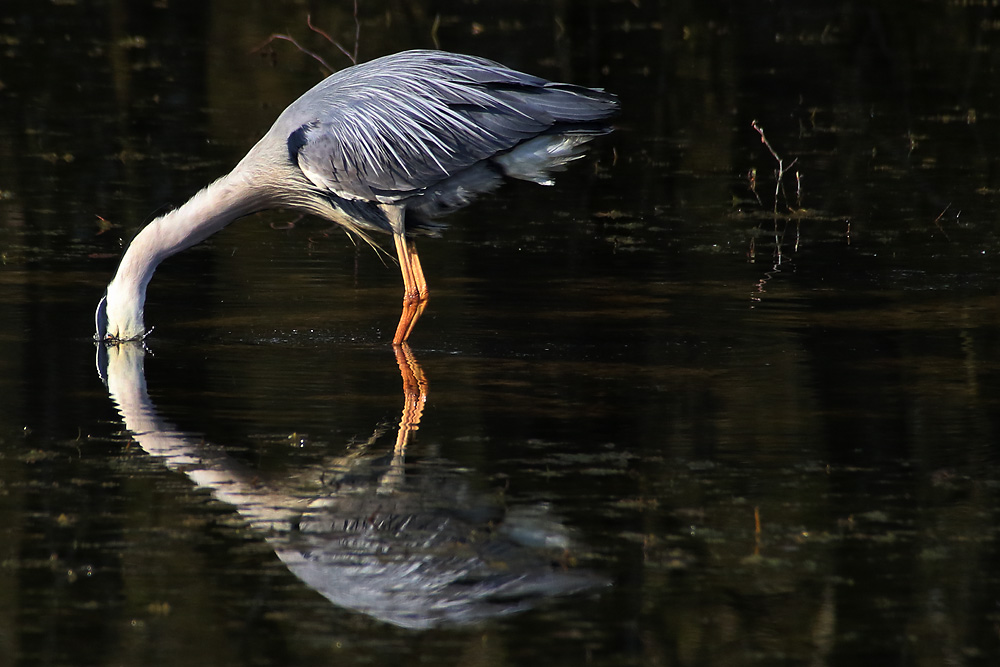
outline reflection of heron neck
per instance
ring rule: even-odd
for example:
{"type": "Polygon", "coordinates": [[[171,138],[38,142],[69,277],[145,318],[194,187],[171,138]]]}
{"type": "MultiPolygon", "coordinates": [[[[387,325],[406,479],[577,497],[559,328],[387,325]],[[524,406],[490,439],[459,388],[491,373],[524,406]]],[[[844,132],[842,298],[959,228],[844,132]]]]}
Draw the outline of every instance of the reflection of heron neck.
{"type": "Polygon", "coordinates": [[[107,377],[109,392],[117,404],[126,426],[140,446],[150,455],[162,458],[165,464],[173,469],[183,471],[198,487],[210,489],[216,498],[235,507],[240,514],[257,529],[286,528],[301,512],[299,499],[270,491],[257,482],[254,476],[222,452],[216,452],[182,433],[158,415],[147,393],[143,364],[145,350],[140,342],[125,342],[108,348],[107,377]]]}
{"type": "MultiPolygon", "coordinates": [[[[160,417],[148,394],[144,372],[145,348],[141,342],[131,341],[100,348],[106,355],[106,367],[104,371],[110,395],[116,403],[128,429],[144,451],[153,456],[161,457],[166,465],[187,475],[197,486],[211,490],[216,498],[235,507],[240,514],[256,529],[286,528],[298,518],[308,501],[266,487],[259,482],[255,474],[246,470],[225,453],[213,449],[181,432],[160,417]]],[[[427,383],[420,365],[406,343],[393,347],[403,380],[404,404],[392,464],[381,480],[380,493],[392,493],[402,485],[405,448],[413,431],[418,428],[427,393],[427,383]]]]}

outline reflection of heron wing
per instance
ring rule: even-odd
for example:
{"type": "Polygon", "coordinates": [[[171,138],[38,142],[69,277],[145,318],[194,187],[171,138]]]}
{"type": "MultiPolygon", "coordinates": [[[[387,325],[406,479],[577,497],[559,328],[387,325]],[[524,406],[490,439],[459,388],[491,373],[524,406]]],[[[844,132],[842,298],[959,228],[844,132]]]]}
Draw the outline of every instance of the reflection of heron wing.
{"type": "Polygon", "coordinates": [[[552,551],[536,547],[549,546],[561,553],[567,546],[560,522],[537,512],[503,512],[469,489],[464,475],[447,467],[409,482],[405,476],[389,490],[383,481],[402,458],[394,454],[381,459],[367,455],[353,458],[333,488],[324,486],[322,496],[304,496],[298,482],[290,490],[275,484],[267,485],[224,452],[174,428],[157,414],[147,392],[143,366],[145,350],[140,342],[99,347],[98,368],[129,429],[142,448],[234,508],[255,529],[264,534],[270,546],[295,576],[336,604],[403,627],[423,628],[446,624],[467,624],[525,609],[540,598],[594,589],[608,582],[590,572],[552,567],[552,551]]]}
{"type": "Polygon", "coordinates": [[[390,203],[412,196],[480,162],[507,151],[536,135],[601,122],[617,110],[617,101],[612,95],[578,86],[554,84],[483,59],[429,51],[409,51],[373,61],[330,76],[289,107],[290,117],[307,119],[287,137],[290,156],[314,184],[341,197],[390,203]]]}
{"type": "MultiPolygon", "coordinates": [[[[407,486],[408,491],[386,496],[374,488],[354,487],[351,493],[314,501],[298,521],[296,534],[282,536],[287,542],[270,539],[279,557],[293,573],[335,604],[358,610],[403,627],[426,628],[446,624],[464,625],[525,610],[541,598],[571,594],[603,587],[609,582],[591,572],[553,567],[551,551],[527,547],[513,536],[544,533],[558,543],[567,529],[555,520],[539,521],[537,513],[497,514],[498,527],[478,516],[464,516],[453,504],[452,492],[465,497],[466,502],[482,502],[460,491],[464,486],[460,475],[445,474],[423,483],[407,486]],[[505,524],[531,523],[523,528],[505,524]]],[[[465,504],[461,510],[476,509],[465,504]]],[[[472,515],[487,511],[482,507],[472,515]]]]}

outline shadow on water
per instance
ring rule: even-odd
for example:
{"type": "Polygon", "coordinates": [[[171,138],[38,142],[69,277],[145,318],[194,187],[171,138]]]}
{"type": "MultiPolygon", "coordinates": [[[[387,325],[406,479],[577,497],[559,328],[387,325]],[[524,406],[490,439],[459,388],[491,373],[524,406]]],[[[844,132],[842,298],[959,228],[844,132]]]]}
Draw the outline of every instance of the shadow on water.
{"type": "Polygon", "coordinates": [[[158,415],[147,390],[144,368],[146,349],[140,342],[98,347],[98,369],[131,434],[147,454],[160,458],[167,467],[184,473],[193,483],[234,508],[251,529],[261,534],[291,573],[335,604],[408,629],[468,625],[526,609],[544,598],[598,589],[610,583],[595,573],[569,567],[573,544],[567,528],[542,505],[506,509],[471,488],[468,472],[449,465],[406,466],[405,454],[411,436],[418,427],[426,398],[427,384],[422,369],[406,344],[394,348],[403,381],[404,405],[393,445],[384,444],[392,427],[380,424],[369,439],[350,448],[346,454],[297,471],[283,480],[262,482],[257,472],[217,448],[179,430],[158,415]]]}

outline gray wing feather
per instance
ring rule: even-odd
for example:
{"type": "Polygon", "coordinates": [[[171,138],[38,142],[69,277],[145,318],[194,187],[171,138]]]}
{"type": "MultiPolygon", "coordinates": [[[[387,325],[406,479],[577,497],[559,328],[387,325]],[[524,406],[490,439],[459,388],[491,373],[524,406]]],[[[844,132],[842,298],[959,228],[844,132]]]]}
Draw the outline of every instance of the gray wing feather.
{"type": "Polygon", "coordinates": [[[288,140],[303,173],[315,184],[345,198],[389,203],[410,197],[468,168],[558,126],[601,122],[617,111],[617,98],[597,90],[563,84],[554,84],[484,59],[432,51],[409,51],[377,60],[333,74],[289,107],[295,117],[307,118],[288,140]]]}

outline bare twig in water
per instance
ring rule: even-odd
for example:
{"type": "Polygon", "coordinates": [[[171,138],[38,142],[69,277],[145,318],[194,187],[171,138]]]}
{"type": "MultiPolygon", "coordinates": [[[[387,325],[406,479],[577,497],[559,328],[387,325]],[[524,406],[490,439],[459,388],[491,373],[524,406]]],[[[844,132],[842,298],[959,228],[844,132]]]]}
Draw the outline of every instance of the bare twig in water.
{"type": "MultiPolygon", "coordinates": [[[[767,139],[763,128],[757,120],[752,120],[752,128],[760,135],[761,141],[771,154],[778,164],[774,197],[774,211],[777,212],[779,195],[783,194],[787,205],[788,202],[787,192],[785,192],[783,179],[788,169],[789,169],[797,163],[797,158],[786,166],[783,160],[776,152],[767,139]]],[[[797,173],[797,181],[801,184],[801,174],[797,173]]],[[[799,192],[799,198],[801,198],[801,192],[799,192]]]]}
{"type": "Polygon", "coordinates": [[[335,40],[326,32],[312,24],[311,19],[311,15],[307,15],[307,24],[310,29],[324,37],[329,42],[339,49],[343,54],[351,60],[352,64],[357,64],[360,39],[360,22],[358,16],[358,1],[354,0],[353,7],[353,16],[355,24],[355,32],[353,53],[348,52],[342,45],[335,40]]]}
{"type": "Polygon", "coordinates": [[[934,223],[944,236],[946,240],[951,241],[949,236],[941,224],[941,220],[947,211],[950,209],[951,203],[949,203],[934,220],[934,223]]]}
{"type": "Polygon", "coordinates": [[[275,40],[283,40],[291,43],[302,52],[316,60],[327,70],[331,73],[337,71],[319,55],[305,48],[295,39],[289,35],[279,34],[272,34],[268,39],[258,46],[251,50],[252,54],[260,51],[270,44],[275,40]]]}
{"type": "MultiPolygon", "coordinates": [[[[347,50],[328,33],[311,22],[311,14],[307,14],[306,21],[307,27],[312,31],[320,35],[344,54],[353,64],[357,64],[360,39],[360,22],[358,16],[358,2],[354,0],[353,11],[353,16],[355,24],[355,36],[353,53],[347,50]]],[[[272,34],[268,39],[251,51],[251,53],[258,52],[275,40],[282,40],[290,42],[303,53],[313,58],[331,73],[337,71],[325,59],[304,47],[294,38],[289,35],[281,34],[272,34]]]]}
{"type": "Polygon", "coordinates": [[[286,230],[293,229],[299,221],[303,219],[305,215],[299,215],[293,220],[282,223],[271,222],[269,226],[275,230],[286,230]]]}
{"type": "Polygon", "coordinates": [[[755,528],[754,532],[755,538],[754,551],[754,555],[759,555],[762,541],[762,529],[759,506],[754,506],[754,520],[755,528]]]}
{"type": "Polygon", "coordinates": [[[323,37],[344,54],[347,58],[351,60],[352,64],[357,64],[358,41],[359,25],[357,21],[357,5],[355,2],[355,11],[356,35],[354,53],[349,52],[338,42],[331,37],[328,33],[314,25],[311,21],[311,15],[307,14],[307,25],[310,29],[323,37]]]}
{"type": "Polygon", "coordinates": [[[764,206],[757,190],[757,172],[756,168],[751,168],[748,172],[747,176],[749,188],[757,200],[759,205],[764,206]]]}
{"type": "MultiPolygon", "coordinates": [[[[786,165],[785,161],[777,152],[767,138],[763,127],[756,119],[750,124],[760,137],[761,142],[766,148],[776,162],[773,214],[773,234],[774,248],[771,270],[765,272],[756,285],[751,297],[751,302],[759,302],[766,291],[766,285],[772,278],[783,270],[783,264],[787,263],[784,251],[784,245],[789,220],[783,220],[778,211],[779,201],[783,197],[785,206],[795,222],[795,231],[793,251],[798,252],[801,241],[801,221],[798,216],[802,214],[803,184],[803,173],[797,169],[794,173],[796,185],[794,206],[790,200],[784,181],[785,176],[790,173],[791,168],[799,162],[797,158],[786,165]]],[[[749,188],[761,207],[764,208],[759,189],[760,184],[756,168],[751,168],[747,174],[749,188]]],[[[756,237],[751,235],[748,257],[750,262],[755,262],[757,258],[756,237]]],[[[762,227],[759,223],[757,230],[763,232],[762,227]]]]}
{"type": "Polygon", "coordinates": [[[435,49],[440,49],[440,44],[439,40],[438,33],[440,27],[441,19],[440,13],[435,15],[435,17],[431,29],[431,38],[435,49]]]}

